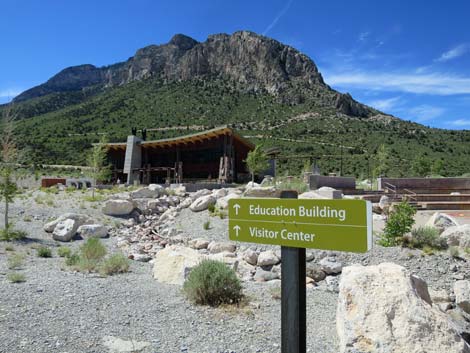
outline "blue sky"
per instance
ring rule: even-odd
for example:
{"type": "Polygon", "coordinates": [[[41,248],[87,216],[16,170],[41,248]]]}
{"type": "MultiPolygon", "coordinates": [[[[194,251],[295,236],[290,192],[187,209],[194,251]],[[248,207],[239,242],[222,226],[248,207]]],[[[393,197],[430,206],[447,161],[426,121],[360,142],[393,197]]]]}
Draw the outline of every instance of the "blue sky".
{"type": "Polygon", "coordinates": [[[175,33],[183,33],[201,41],[213,33],[230,33],[244,29],[267,35],[295,47],[313,59],[329,85],[342,92],[349,92],[357,100],[404,119],[416,121],[429,126],[470,130],[470,0],[384,1],[250,0],[225,1],[221,0],[177,1],[142,0],[87,0],[75,1],[53,0],[0,0],[0,22],[1,44],[0,67],[0,103],[6,102],[21,91],[43,82],[65,67],[87,63],[101,66],[125,60],[143,46],[168,42],[175,33]]]}

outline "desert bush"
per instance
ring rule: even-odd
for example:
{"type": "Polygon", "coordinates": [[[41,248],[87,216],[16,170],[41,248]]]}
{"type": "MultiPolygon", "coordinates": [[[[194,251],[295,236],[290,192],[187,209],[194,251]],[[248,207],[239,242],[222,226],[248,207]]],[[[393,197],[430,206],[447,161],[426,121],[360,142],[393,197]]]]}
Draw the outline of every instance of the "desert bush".
{"type": "Polygon", "coordinates": [[[68,258],[72,255],[72,252],[70,248],[66,246],[62,246],[58,248],[57,251],[58,256],[68,258]]]}
{"type": "Polygon", "coordinates": [[[106,249],[105,247],[98,238],[95,238],[91,237],[93,238],[88,238],[86,242],[80,247],[80,257],[87,260],[99,262],[106,254],[106,249]]]}
{"type": "Polygon", "coordinates": [[[7,279],[12,283],[21,283],[26,281],[26,279],[25,275],[17,272],[12,272],[7,275],[7,279]]]}
{"type": "Polygon", "coordinates": [[[24,239],[27,235],[27,233],[23,231],[13,229],[12,224],[8,227],[0,230],[0,241],[7,241],[24,239]]]}
{"type": "Polygon", "coordinates": [[[5,247],[5,251],[13,251],[15,250],[13,246],[11,245],[6,245],[5,247]]]}
{"type": "Polygon", "coordinates": [[[100,274],[105,275],[111,275],[128,272],[129,268],[129,260],[121,253],[117,253],[112,255],[106,259],[100,264],[99,269],[100,274]]]}
{"type": "Polygon", "coordinates": [[[414,217],[416,210],[405,200],[404,200],[392,208],[394,209],[391,210],[386,223],[383,234],[379,242],[383,246],[395,246],[399,244],[402,240],[404,235],[410,231],[414,223],[414,217]]]}
{"type": "Polygon", "coordinates": [[[66,255],[65,264],[68,266],[74,266],[78,265],[78,263],[80,259],[80,255],[78,253],[74,253],[67,256],[66,255]]]}
{"type": "Polygon", "coordinates": [[[48,247],[42,246],[37,249],[37,256],[40,257],[44,258],[48,258],[52,257],[52,253],[50,249],[48,247]]]}
{"type": "Polygon", "coordinates": [[[24,263],[25,258],[24,255],[20,254],[13,254],[7,258],[7,267],[10,269],[17,269],[22,267],[24,263]]]}
{"type": "Polygon", "coordinates": [[[425,246],[438,250],[442,250],[447,248],[447,243],[445,239],[439,237],[439,229],[432,227],[419,227],[412,230],[410,238],[404,237],[403,241],[403,245],[406,246],[416,248],[421,248],[421,250],[425,246]]]}
{"type": "Polygon", "coordinates": [[[197,304],[216,306],[223,304],[227,304],[238,303],[243,297],[240,281],[234,271],[221,262],[212,260],[204,260],[192,270],[184,284],[183,289],[186,295],[189,299],[197,304]]]}
{"type": "Polygon", "coordinates": [[[209,230],[210,228],[210,222],[209,220],[203,223],[203,229],[205,230],[209,230]]]}

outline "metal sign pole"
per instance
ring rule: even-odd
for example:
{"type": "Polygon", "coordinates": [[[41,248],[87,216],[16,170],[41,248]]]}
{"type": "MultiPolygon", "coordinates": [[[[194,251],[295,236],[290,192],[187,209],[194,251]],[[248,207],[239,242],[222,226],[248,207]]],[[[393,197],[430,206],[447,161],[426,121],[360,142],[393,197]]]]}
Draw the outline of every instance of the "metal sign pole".
{"type": "MultiPolygon", "coordinates": [[[[281,342],[281,353],[306,353],[306,280],[306,252],[305,248],[298,248],[281,246],[281,253],[281,342]]],[[[296,191],[282,191],[279,198],[290,198],[297,199],[298,195],[296,191]]]]}

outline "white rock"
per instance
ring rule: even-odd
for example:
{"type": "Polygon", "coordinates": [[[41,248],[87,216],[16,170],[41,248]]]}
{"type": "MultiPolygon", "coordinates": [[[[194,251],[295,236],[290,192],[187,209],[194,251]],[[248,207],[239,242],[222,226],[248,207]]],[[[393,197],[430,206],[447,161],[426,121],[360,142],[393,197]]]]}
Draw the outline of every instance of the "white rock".
{"type": "Polygon", "coordinates": [[[462,224],[464,225],[453,226],[449,227],[443,231],[440,237],[446,239],[448,246],[459,246],[466,247],[468,240],[470,236],[470,224],[462,224]]]}
{"type": "Polygon", "coordinates": [[[151,256],[147,254],[135,253],[131,255],[131,257],[134,261],[143,262],[148,262],[153,259],[152,258],[151,256]]]}
{"type": "Polygon", "coordinates": [[[206,195],[200,197],[193,201],[193,202],[189,207],[191,211],[195,212],[199,212],[205,210],[210,206],[208,205],[213,205],[217,202],[216,201],[215,197],[211,195],[206,195]]]}
{"type": "Polygon", "coordinates": [[[207,189],[202,189],[190,194],[190,196],[193,201],[203,196],[212,195],[212,191],[211,191],[207,189]]]}
{"type": "Polygon", "coordinates": [[[180,209],[187,208],[192,204],[193,200],[189,197],[187,198],[185,198],[179,205],[180,209]]]}
{"type": "Polygon", "coordinates": [[[211,242],[210,242],[207,248],[211,254],[214,254],[222,252],[229,252],[233,253],[236,249],[236,245],[232,243],[226,242],[217,242],[213,241],[211,242]]]}
{"type": "Polygon", "coordinates": [[[256,265],[258,261],[258,255],[255,251],[251,249],[247,249],[243,254],[242,259],[251,265],[256,265]]]}
{"type": "Polygon", "coordinates": [[[245,188],[247,189],[255,187],[260,187],[260,184],[259,184],[255,182],[249,181],[251,182],[248,182],[245,188]]]}
{"type": "Polygon", "coordinates": [[[128,215],[134,210],[135,206],[135,205],[132,201],[126,200],[116,199],[112,199],[114,200],[109,200],[104,203],[102,210],[103,214],[113,216],[121,216],[128,215]]]}
{"type": "Polygon", "coordinates": [[[217,189],[213,190],[212,195],[217,199],[224,197],[227,195],[227,190],[222,188],[223,189],[217,189]]]}
{"type": "Polygon", "coordinates": [[[191,269],[195,267],[203,258],[197,251],[183,246],[171,245],[160,251],[156,254],[153,271],[153,277],[158,281],[162,283],[182,285],[184,282],[191,269]]]}
{"type": "Polygon", "coordinates": [[[425,226],[438,228],[439,229],[441,233],[446,229],[453,226],[457,226],[458,222],[452,217],[451,216],[444,213],[436,212],[431,217],[427,222],[425,226]]]}
{"type": "Polygon", "coordinates": [[[434,290],[430,288],[429,289],[429,294],[431,299],[433,303],[447,303],[451,302],[451,298],[450,297],[446,291],[442,289],[440,290],[434,290]]]}
{"type": "Polygon", "coordinates": [[[124,340],[118,337],[110,336],[105,336],[103,339],[103,345],[108,349],[110,353],[135,353],[140,352],[146,348],[151,346],[150,342],[131,340],[124,340]]]}
{"type": "Polygon", "coordinates": [[[205,249],[208,247],[209,243],[209,241],[205,239],[201,238],[197,238],[190,241],[189,244],[191,248],[199,250],[201,249],[205,249]]]}
{"type": "Polygon", "coordinates": [[[386,209],[390,207],[392,203],[390,197],[386,195],[382,195],[380,198],[379,202],[379,206],[382,210],[386,209]]]}
{"type": "Polygon", "coordinates": [[[88,225],[83,225],[79,227],[78,226],[77,233],[84,239],[92,237],[98,238],[102,238],[106,237],[108,233],[108,229],[106,226],[99,224],[92,224],[88,225]]]}
{"type": "Polygon", "coordinates": [[[322,271],[323,271],[327,274],[336,274],[341,273],[342,269],[342,263],[338,262],[337,261],[335,257],[325,257],[319,261],[319,265],[321,266],[322,271]]]}
{"type": "Polygon", "coordinates": [[[377,266],[364,267],[359,265],[350,266],[343,269],[340,283],[336,321],[341,353],[357,353],[361,352],[388,353],[440,353],[444,352],[463,353],[469,352],[469,347],[459,335],[444,313],[431,305],[425,282],[409,275],[404,268],[395,264],[384,263],[377,266]]]}
{"type": "Polygon", "coordinates": [[[155,184],[152,184],[147,187],[144,187],[134,191],[130,192],[130,196],[132,199],[143,198],[157,198],[163,193],[163,189],[162,187],[155,184]]]}
{"type": "Polygon", "coordinates": [[[260,266],[269,266],[278,264],[280,261],[279,257],[273,252],[273,251],[269,250],[268,251],[264,251],[259,254],[258,256],[257,265],[260,266]]]}
{"type": "Polygon", "coordinates": [[[469,314],[470,314],[470,281],[466,280],[459,280],[454,283],[454,291],[456,304],[464,311],[469,314]]]}
{"type": "Polygon", "coordinates": [[[228,203],[230,199],[237,199],[241,198],[241,195],[236,193],[231,193],[226,196],[218,199],[217,198],[216,205],[219,209],[227,209],[228,207],[228,203]]]}
{"type": "Polygon", "coordinates": [[[79,226],[85,224],[91,224],[95,222],[93,219],[88,216],[83,214],[71,213],[65,213],[53,221],[50,222],[45,225],[44,226],[44,231],[48,232],[49,233],[53,232],[55,228],[58,223],[67,219],[71,219],[75,220],[78,225],[79,226]]]}
{"type": "Polygon", "coordinates": [[[319,194],[314,191],[308,191],[303,193],[298,196],[299,199],[327,199],[327,198],[319,194]]]}
{"type": "Polygon", "coordinates": [[[260,186],[258,187],[254,186],[256,187],[247,188],[244,194],[244,196],[249,197],[276,197],[279,193],[274,186],[270,187],[262,187],[260,186]]]}
{"type": "Polygon", "coordinates": [[[341,199],[343,196],[340,190],[336,190],[336,189],[329,187],[326,186],[322,187],[318,188],[320,189],[315,190],[316,193],[328,199],[341,199]]]}
{"type": "Polygon", "coordinates": [[[52,234],[54,240],[67,242],[71,240],[73,238],[77,231],[78,227],[78,222],[73,219],[66,219],[64,220],[59,222],[54,229],[53,233],[52,234]]]}
{"type": "Polygon", "coordinates": [[[170,191],[167,193],[173,194],[177,196],[184,197],[186,194],[186,187],[183,185],[179,185],[179,186],[169,189],[170,191]]]}

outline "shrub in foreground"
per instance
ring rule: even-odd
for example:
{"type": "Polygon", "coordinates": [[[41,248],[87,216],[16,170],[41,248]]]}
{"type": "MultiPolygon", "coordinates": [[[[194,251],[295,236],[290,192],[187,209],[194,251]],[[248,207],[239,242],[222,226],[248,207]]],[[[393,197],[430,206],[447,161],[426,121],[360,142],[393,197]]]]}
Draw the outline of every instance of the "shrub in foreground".
{"type": "Polygon", "coordinates": [[[24,259],[25,259],[24,255],[20,254],[14,254],[10,256],[9,256],[7,260],[7,265],[8,269],[18,269],[22,267],[24,263],[24,259]]]}
{"type": "Polygon", "coordinates": [[[216,306],[223,304],[227,304],[238,303],[243,298],[242,289],[240,281],[233,270],[229,268],[222,262],[211,260],[204,260],[192,270],[183,286],[183,290],[189,299],[197,304],[216,306]]]}
{"type": "Polygon", "coordinates": [[[13,229],[11,225],[9,227],[0,230],[0,240],[3,241],[7,241],[24,239],[27,235],[27,233],[23,231],[13,229]]]}
{"type": "Polygon", "coordinates": [[[111,275],[128,272],[129,268],[129,260],[121,253],[117,253],[112,255],[106,259],[100,264],[99,269],[100,274],[105,275],[111,275]]]}
{"type": "Polygon", "coordinates": [[[7,279],[12,283],[21,283],[26,281],[26,279],[25,275],[17,272],[12,272],[7,275],[7,279]]]}
{"type": "Polygon", "coordinates": [[[418,248],[422,249],[427,246],[433,249],[439,250],[443,250],[447,248],[447,243],[445,239],[439,236],[439,231],[437,228],[424,226],[416,228],[411,231],[411,238],[407,238],[407,237],[403,239],[403,245],[410,247],[418,248]]]}

